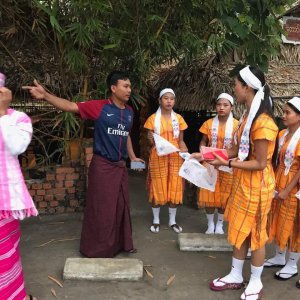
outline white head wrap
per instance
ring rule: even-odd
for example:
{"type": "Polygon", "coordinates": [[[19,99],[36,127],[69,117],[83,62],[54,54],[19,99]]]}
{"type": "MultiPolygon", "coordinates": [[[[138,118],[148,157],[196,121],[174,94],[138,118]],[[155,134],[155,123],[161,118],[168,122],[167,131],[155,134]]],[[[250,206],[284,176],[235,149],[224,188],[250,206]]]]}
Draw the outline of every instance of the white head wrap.
{"type": "MultiPolygon", "coordinates": [[[[177,114],[172,110],[171,114],[171,118],[173,130],[173,134],[174,138],[178,138],[180,133],[179,122],[177,116],[177,114]]],[[[157,111],[156,111],[154,123],[154,131],[156,134],[160,135],[161,119],[161,108],[160,105],[157,111]]],[[[159,98],[161,98],[164,94],[169,93],[173,94],[175,98],[175,93],[172,89],[168,88],[166,88],[162,90],[159,95],[159,98]]]]}
{"type": "Polygon", "coordinates": [[[217,97],[217,101],[221,99],[227,99],[233,106],[234,104],[234,100],[232,96],[227,93],[222,93],[217,97]]]}
{"type": "Polygon", "coordinates": [[[175,97],[175,91],[174,93],[173,89],[169,88],[166,88],[162,90],[159,95],[159,98],[161,98],[164,94],[169,93],[173,94],[175,97]]]}
{"type": "Polygon", "coordinates": [[[291,104],[294,106],[300,111],[300,98],[298,97],[294,97],[287,102],[291,104]]]}
{"type": "MultiPolygon", "coordinates": [[[[253,74],[248,66],[239,71],[241,77],[245,82],[249,86],[257,91],[253,99],[247,120],[244,128],[242,133],[241,140],[239,146],[238,158],[243,161],[247,158],[249,153],[250,147],[250,131],[253,120],[260,106],[261,102],[264,98],[264,87],[259,79],[253,74]]],[[[245,110],[240,120],[240,124],[241,123],[246,112],[245,110]]]]}

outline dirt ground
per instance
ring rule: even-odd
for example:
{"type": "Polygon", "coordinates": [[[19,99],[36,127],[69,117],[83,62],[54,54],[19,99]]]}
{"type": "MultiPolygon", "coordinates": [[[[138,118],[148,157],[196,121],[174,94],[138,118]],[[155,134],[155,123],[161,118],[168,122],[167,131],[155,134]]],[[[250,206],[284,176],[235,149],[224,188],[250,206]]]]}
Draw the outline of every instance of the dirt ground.
{"type": "MultiPolygon", "coordinates": [[[[153,278],[145,273],[143,279],[138,282],[101,282],[79,281],[62,281],[62,273],[66,257],[79,257],[79,241],[81,226],[82,214],[75,214],[51,216],[43,216],[22,222],[21,252],[27,290],[40,300],[61,299],[107,300],[114,299],[147,299],[166,300],[193,299],[217,300],[240,299],[241,291],[212,292],[209,288],[209,282],[213,279],[228,273],[231,263],[231,253],[215,252],[180,252],[177,243],[177,234],[168,228],[168,212],[167,207],[161,208],[161,230],[159,234],[154,234],[149,231],[149,226],[152,220],[151,206],[147,203],[147,195],[145,189],[145,174],[130,174],[130,190],[132,209],[132,216],[135,246],[139,252],[129,256],[142,260],[148,271],[152,274],[153,278]],[[47,277],[50,275],[62,282],[63,287],[59,286],[47,277]],[[168,286],[167,282],[173,276],[173,280],[168,286]],[[56,292],[56,297],[52,294],[56,292]]],[[[264,299],[276,300],[295,299],[300,299],[300,290],[295,287],[296,277],[284,283],[273,279],[274,269],[265,269],[263,273],[263,279],[265,295],[264,299]]],[[[177,221],[183,228],[184,232],[204,232],[206,228],[205,213],[201,210],[195,210],[186,199],[184,205],[178,209],[177,221]]],[[[249,280],[250,262],[246,261],[244,272],[244,279],[249,280]]],[[[268,246],[266,253],[270,256],[273,250],[273,246],[268,246]]],[[[117,257],[128,257],[128,254],[121,254],[117,257]]]]}

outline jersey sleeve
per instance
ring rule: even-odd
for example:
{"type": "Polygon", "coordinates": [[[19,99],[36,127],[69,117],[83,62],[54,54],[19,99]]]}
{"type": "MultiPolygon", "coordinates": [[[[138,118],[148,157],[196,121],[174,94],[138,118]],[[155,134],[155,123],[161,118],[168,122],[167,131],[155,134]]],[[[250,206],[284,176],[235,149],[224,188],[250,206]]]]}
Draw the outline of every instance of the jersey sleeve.
{"type": "Polygon", "coordinates": [[[91,100],[89,101],[77,103],[78,109],[79,109],[79,113],[81,118],[87,120],[97,120],[104,106],[110,102],[107,100],[91,100]]]}
{"type": "Polygon", "coordinates": [[[276,141],[276,139],[278,132],[278,128],[275,123],[271,117],[265,114],[261,114],[257,119],[253,125],[251,132],[252,137],[254,141],[257,140],[261,140],[276,141]]]}
{"type": "Polygon", "coordinates": [[[154,124],[155,114],[154,114],[150,116],[146,121],[144,125],[144,128],[151,130],[154,130],[154,124]]]}
{"type": "Polygon", "coordinates": [[[188,127],[188,126],[184,119],[181,115],[177,114],[178,121],[179,125],[179,130],[182,131],[186,130],[188,127]]]}

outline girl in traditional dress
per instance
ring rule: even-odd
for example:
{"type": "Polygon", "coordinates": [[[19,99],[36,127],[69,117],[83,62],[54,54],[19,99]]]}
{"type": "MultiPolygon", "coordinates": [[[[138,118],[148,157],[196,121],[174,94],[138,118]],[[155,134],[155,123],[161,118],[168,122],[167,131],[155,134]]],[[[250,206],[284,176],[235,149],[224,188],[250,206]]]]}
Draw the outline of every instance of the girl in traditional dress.
{"type": "Polygon", "coordinates": [[[299,189],[300,167],[300,98],[294,97],[285,104],[282,120],[287,129],[282,130],[279,134],[279,140],[278,163],[275,174],[276,178],[276,190],[274,199],[272,204],[272,208],[270,216],[270,243],[274,240],[276,247],[276,252],[275,256],[265,261],[264,267],[283,267],[281,270],[275,273],[275,278],[279,280],[287,280],[297,275],[298,273],[297,263],[300,257],[300,203],[296,196],[296,194],[299,189]],[[288,246],[288,259],[286,263],[286,248],[288,246]]]}
{"type": "Polygon", "coordinates": [[[35,216],[38,214],[25,184],[18,160],[18,155],[24,152],[31,141],[32,127],[30,118],[25,114],[9,108],[9,105],[12,99],[12,92],[3,86],[0,89],[0,300],[5,300],[12,299],[16,300],[33,299],[33,297],[26,294],[24,283],[23,274],[19,251],[20,231],[19,220],[26,217],[35,216]]]}
{"type": "MultiPolygon", "coordinates": [[[[275,178],[272,166],[272,157],[274,152],[278,130],[273,117],[269,88],[266,84],[264,74],[257,68],[247,66],[240,71],[235,81],[235,94],[237,102],[246,104],[246,109],[240,120],[235,136],[235,144],[233,148],[227,150],[229,157],[236,159],[227,161],[216,155],[216,160],[209,163],[216,166],[228,166],[234,169],[232,190],[225,211],[225,218],[228,222],[228,240],[233,246],[232,268],[228,275],[218,278],[211,282],[210,286],[213,291],[220,291],[231,289],[240,289],[243,285],[243,267],[249,246],[251,247],[251,277],[246,289],[241,295],[241,299],[253,300],[261,299],[263,286],[261,280],[265,255],[265,244],[268,240],[267,229],[267,219],[275,189],[275,178]]],[[[193,156],[201,158],[201,155],[197,154],[193,156]]]]}
{"type": "Polygon", "coordinates": [[[152,205],[153,218],[153,222],[149,230],[154,233],[158,233],[160,228],[160,206],[169,204],[169,226],[177,233],[182,232],[182,227],[176,223],[176,213],[178,205],[182,204],[184,184],[183,180],[178,174],[183,161],[178,153],[173,153],[163,156],[158,156],[153,139],[153,133],[158,134],[178,148],[183,152],[187,152],[187,148],[183,140],[183,131],[188,127],[182,116],[174,112],[173,108],[175,104],[175,94],[172,89],[166,88],[161,91],[159,97],[159,107],[156,113],[151,115],[146,121],[144,126],[148,131],[148,137],[152,145],[149,161],[148,186],[149,192],[149,201],[152,205]]]}
{"type": "MultiPolygon", "coordinates": [[[[232,111],[234,101],[232,96],[226,93],[223,93],[218,96],[216,106],[217,115],[214,118],[210,119],[203,123],[199,130],[203,135],[199,146],[207,146],[217,148],[231,148],[233,141],[233,134],[237,128],[238,122],[237,120],[233,118],[232,111]]],[[[216,183],[215,192],[210,191],[202,188],[199,190],[198,201],[198,206],[205,208],[208,224],[208,228],[205,234],[224,234],[223,226],[224,212],[231,190],[232,180],[232,169],[224,168],[218,171],[218,178],[216,183]],[[214,219],[215,209],[218,210],[217,222],[215,227],[214,219]]],[[[204,162],[202,163],[205,165],[208,163],[204,162]]]]}

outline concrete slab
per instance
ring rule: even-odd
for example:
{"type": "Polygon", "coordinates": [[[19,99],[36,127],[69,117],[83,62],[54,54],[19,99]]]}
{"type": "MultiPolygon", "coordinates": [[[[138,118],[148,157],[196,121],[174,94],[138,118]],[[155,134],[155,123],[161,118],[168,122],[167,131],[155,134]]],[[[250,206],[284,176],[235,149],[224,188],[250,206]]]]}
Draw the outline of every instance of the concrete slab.
{"type": "Polygon", "coordinates": [[[180,250],[181,251],[232,251],[232,246],[229,244],[225,235],[209,235],[201,233],[180,233],[178,236],[178,242],[180,250]]]}
{"type": "Polygon", "coordinates": [[[64,279],[82,280],[101,281],[135,281],[140,280],[143,276],[143,261],[136,259],[127,259],[94,258],[67,258],[65,264],[63,274],[64,279]]]}

